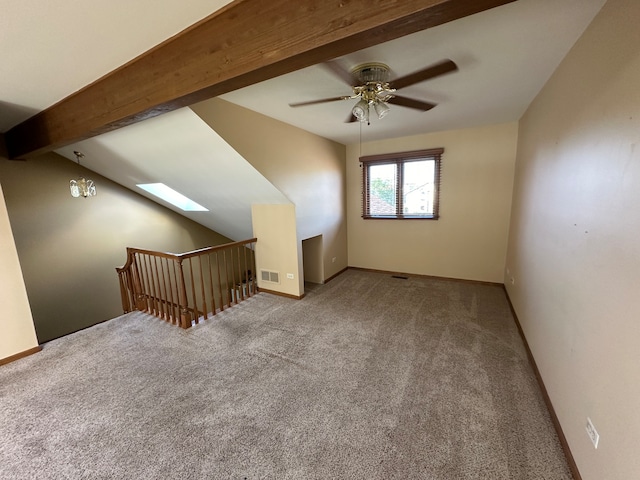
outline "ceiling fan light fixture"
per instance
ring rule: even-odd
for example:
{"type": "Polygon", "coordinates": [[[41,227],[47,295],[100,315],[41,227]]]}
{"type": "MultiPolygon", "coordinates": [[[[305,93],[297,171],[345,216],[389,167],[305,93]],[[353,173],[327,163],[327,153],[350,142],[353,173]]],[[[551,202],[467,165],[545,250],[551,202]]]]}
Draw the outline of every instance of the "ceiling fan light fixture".
{"type": "Polygon", "coordinates": [[[362,99],[356,103],[352,110],[352,114],[361,122],[368,121],[369,117],[369,105],[367,101],[362,99]]]}
{"type": "Polygon", "coordinates": [[[389,113],[390,109],[388,105],[384,102],[379,101],[374,104],[374,108],[376,113],[377,114],[379,119],[383,118],[389,113]]]}
{"type": "Polygon", "coordinates": [[[363,84],[370,83],[384,83],[389,81],[389,77],[390,69],[388,65],[378,62],[370,62],[361,64],[351,69],[351,74],[363,84]]]}
{"type": "Polygon", "coordinates": [[[458,67],[452,60],[446,59],[438,63],[401,77],[390,81],[390,68],[385,64],[377,62],[371,62],[359,65],[347,71],[336,61],[330,61],[325,63],[328,69],[336,76],[351,87],[353,95],[328,98],[288,104],[292,107],[320,104],[342,100],[358,99],[345,123],[352,123],[356,121],[369,123],[372,109],[380,120],[389,114],[390,108],[387,102],[397,105],[425,112],[435,107],[435,103],[428,102],[396,95],[396,90],[451,73],[457,71],[458,67]]]}

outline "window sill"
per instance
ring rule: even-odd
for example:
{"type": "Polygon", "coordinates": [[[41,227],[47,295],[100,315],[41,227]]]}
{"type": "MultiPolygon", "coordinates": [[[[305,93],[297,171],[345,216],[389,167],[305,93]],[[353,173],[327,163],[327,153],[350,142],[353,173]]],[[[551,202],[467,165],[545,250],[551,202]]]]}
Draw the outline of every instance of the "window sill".
{"type": "Polygon", "coordinates": [[[363,219],[368,220],[438,220],[440,216],[428,215],[409,215],[403,216],[389,215],[387,216],[362,216],[363,219]]]}

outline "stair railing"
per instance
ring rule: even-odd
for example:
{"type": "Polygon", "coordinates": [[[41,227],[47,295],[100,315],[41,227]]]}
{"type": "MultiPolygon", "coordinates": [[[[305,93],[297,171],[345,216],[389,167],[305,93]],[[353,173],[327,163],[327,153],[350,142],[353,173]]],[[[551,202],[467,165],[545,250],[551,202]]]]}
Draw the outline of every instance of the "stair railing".
{"type": "Polygon", "coordinates": [[[116,269],[118,274],[124,314],[136,310],[147,312],[172,324],[176,324],[185,329],[223,310],[239,303],[257,293],[257,285],[255,277],[255,245],[257,238],[210,247],[179,254],[168,253],[127,247],[127,260],[124,266],[116,269]]]}

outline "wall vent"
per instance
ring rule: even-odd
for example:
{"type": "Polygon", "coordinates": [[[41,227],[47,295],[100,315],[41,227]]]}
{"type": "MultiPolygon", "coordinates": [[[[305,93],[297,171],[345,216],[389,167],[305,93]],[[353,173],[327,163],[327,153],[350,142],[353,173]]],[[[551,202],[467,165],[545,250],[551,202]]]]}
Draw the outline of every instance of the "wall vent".
{"type": "Polygon", "coordinates": [[[261,280],[265,282],[274,283],[279,284],[279,272],[269,271],[265,270],[261,270],[261,280]]]}

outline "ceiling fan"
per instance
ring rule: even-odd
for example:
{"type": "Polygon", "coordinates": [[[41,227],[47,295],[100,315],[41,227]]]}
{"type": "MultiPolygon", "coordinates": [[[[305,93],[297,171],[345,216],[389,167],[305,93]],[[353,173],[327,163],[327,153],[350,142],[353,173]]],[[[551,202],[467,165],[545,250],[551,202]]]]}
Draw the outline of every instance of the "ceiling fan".
{"type": "Polygon", "coordinates": [[[427,111],[435,107],[435,103],[418,100],[397,95],[396,91],[402,88],[440,76],[458,70],[457,65],[452,61],[448,59],[418,71],[391,81],[389,79],[390,69],[385,63],[371,62],[359,65],[348,71],[334,61],[323,63],[329,70],[352,88],[353,94],[348,96],[342,96],[288,104],[291,108],[351,99],[359,99],[346,122],[353,122],[357,121],[369,123],[371,108],[381,120],[391,110],[387,104],[398,105],[423,111],[427,111]]]}

